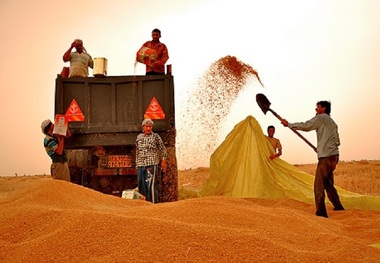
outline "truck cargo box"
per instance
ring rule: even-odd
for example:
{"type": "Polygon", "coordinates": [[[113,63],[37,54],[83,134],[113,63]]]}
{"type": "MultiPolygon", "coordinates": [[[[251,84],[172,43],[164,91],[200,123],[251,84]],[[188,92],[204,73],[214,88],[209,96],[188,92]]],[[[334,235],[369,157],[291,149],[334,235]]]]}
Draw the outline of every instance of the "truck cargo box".
{"type": "Polygon", "coordinates": [[[153,131],[159,134],[163,140],[168,152],[167,162],[168,166],[167,172],[159,177],[160,201],[173,201],[177,200],[178,183],[175,144],[175,119],[174,84],[172,75],[144,76],[111,76],[98,78],[94,77],[80,78],[63,78],[58,75],[56,80],[55,103],[55,114],[62,114],[70,119],[69,126],[73,136],[65,141],[65,148],[68,155],[72,181],[105,193],[121,196],[122,191],[136,186],[135,148],[135,141],[138,134],[142,132],[141,124],[144,117],[150,117],[154,122],[153,131]]]}

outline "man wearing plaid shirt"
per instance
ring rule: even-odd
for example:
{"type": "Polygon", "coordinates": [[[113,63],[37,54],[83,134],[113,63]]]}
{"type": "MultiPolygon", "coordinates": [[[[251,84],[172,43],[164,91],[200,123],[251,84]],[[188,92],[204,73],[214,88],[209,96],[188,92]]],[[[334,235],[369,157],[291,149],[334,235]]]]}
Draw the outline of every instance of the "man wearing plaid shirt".
{"type": "Polygon", "coordinates": [[[142,123],[143,132],[137,136],[136,143],[136,164],[138,172],[138,189],[141,194],[145,196],[146,200],[154,203],[158,203],[157,177],[161,167],[165,172],[166,168],[166,162],[167,152],[163,142],[160,136],[152,131],[153,126],[154,122],[150,119],[144,119],[142,123]]]}

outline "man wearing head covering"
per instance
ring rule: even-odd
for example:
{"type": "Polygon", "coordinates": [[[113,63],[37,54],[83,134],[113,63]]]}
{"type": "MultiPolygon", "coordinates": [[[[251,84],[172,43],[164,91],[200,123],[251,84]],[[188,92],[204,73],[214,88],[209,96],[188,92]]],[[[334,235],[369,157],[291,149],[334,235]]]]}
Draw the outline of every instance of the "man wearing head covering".
{"type": "Polygon", "coordinates": [[[166,168],[166,162],[167,152],[163,142],[160,136],[152,131],[153,126],[154,122],[150,119],[144,119],[142,123],[143,133],[139,134],[136,139],[136,164],[138,172],[138,187],[139,193],[145,196],[146,200],[155,203],[159,203],[158,196],[158,192],[157,185],[158,187],[157,177],[161,167],[165,172],[166,168]]]}
{"type": "Polygon", "coordinates": [[[80,39],[75,39],[68,50],[64,53],[63,57],[63,61],[66,62],[70,61],[69,77],[88,77],[88,67],[93,68],[93,61],[91,56],[87,52],[83,45],[83,41],[80,39]],[[71,52],[74,47],[76,50],[75,52],[71,52]]]}
{"type": "Polygon", "coordinates": [[[46,136],[43,143],[48,156],[52,159],[52,163],[50,168],[51,172],[52,179],[58,179],[68,181],[70,182],[70,173],[68,165],[68,160],[64,150],[64,142],[65,138],[71,137],[71,132],[68,128],[66,136],[59,135],[53,134],[54,128],[54,124],[50,120],[46,120],[42,122],[41,127],[42,131],[46,136]]]}

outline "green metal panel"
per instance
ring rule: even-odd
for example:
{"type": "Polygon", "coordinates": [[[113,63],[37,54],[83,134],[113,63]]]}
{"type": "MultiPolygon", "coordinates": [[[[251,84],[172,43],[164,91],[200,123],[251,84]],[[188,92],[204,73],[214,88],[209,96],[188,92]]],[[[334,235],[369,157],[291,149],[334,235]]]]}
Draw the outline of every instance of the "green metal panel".
{"type": "Polygon", "coordinates": [[[129,143],[133,143],[137,135],[142,130],[141,125],[145,112],[154,96],[156,98],[165,114],[165,119],[161,120],[154,120],[155,124],[154,131],[160,133],[164,140],[168,137],[166,131],[175,129],[174,125],[174,89],[173,76],[169,75],[162,75],[158,76],[115,76],[100,78],[89,77],[85,78],[61,78],[59,75],[56,80],[55,114],[65,114],[71,103],[75,99],[86,120],[82,122],[70,122],[69,126],[74,136],[66,142],[66,148],[78,148],[97,145],[115,145],[129,143]]]}

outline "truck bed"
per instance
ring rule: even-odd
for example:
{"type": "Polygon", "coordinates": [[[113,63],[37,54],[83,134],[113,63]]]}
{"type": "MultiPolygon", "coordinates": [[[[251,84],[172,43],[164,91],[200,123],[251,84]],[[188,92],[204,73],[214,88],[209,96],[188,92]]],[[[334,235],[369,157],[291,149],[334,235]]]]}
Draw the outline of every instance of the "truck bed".
{"type": "Polygon", "coordinates": [[[58,75],[56,80],[55,101],[55,114],[62,114],[71,119],[68,125],[73,135],[65,141],[65,150],[68,155],[71,181],[104,193],[121,196],[122,191],[136,186],[137,178],[137,171],[135,165],[135,141],[138,134],[142,132],[142,122],[147,113],[154,122],[153,131],[159,134],[163,140],[168,154],[166,162],[168,167],[166,173],[160,173],[158,180],[159,198],[160,202],[176,201],[178,197],[178,176],[175,145],[175,138],[176,134],[175,125],[174,84],[172,75],[146,76],[117,76],[74,78],[63,78],[58,75]]]}
{"type": "Polygon", "coordinates": [[[174,119],[174,89],[173,76],[169,75],[162,75],[158,76],[111,76],[100,78],[91,77],[83,78],[65,78],[57,77],[56,84],[55,114],[66,114],[74,98],[84,116],[84,121],[70,122],[69,126],[74,136],[66,144],[67,149],[105,144],[109,145],[130,144],[134,143],[137,134],[142,131],[141,124],[145,113],[153,98],[156,98],[165,115],[165,119],[155,119],[154,131],[160,134],[164,141],[168,140],[166,131],[175,126],[174,119]]]}

